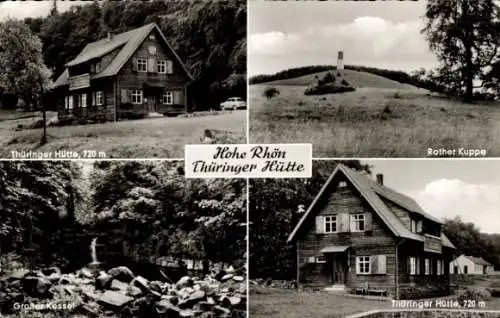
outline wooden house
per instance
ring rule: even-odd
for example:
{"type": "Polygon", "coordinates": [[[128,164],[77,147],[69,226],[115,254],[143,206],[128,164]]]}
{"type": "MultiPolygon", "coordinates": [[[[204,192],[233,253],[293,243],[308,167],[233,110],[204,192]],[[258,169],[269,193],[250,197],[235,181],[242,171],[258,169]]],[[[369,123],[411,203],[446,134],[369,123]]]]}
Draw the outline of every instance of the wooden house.
{"type": "Polygon", "coordinates": [[[450,274],[476,275],[480,275],[493,274],[494,270],[494,266],[490,263],[480,257],[468,256],[462,254],[455,259],[450,263],[450,274]]]}
{"type": "Polygon", "coordinates": [[[319,288],[356,293],[384,295],[398,299],[407,299],[437,296],[449,293],[449,266],[455,247],[442,232],[442,222],[426,212],[411,198],[395,191],[383,185],[383,175],[378,175],[376,181],[343,165],[339,164],[301,218],[289,236],[288,242],[296,244],[297,280],[299,287],[319,288]]]}
{"type": "Polygon", "coordinates": [[[77,57],[65,64],[66,69],[55,82],[53,90],[57,101],[59,120],[72,119],[95,121],[118,120],[124,118],[139,118],[151,113],[176,114],[185,112],[187,103],[187,87],[192,78],[188,70],[155,23],[152,23],[124,33],[114,35],[109,33],[106,38],[87,44],[77,57]]]}

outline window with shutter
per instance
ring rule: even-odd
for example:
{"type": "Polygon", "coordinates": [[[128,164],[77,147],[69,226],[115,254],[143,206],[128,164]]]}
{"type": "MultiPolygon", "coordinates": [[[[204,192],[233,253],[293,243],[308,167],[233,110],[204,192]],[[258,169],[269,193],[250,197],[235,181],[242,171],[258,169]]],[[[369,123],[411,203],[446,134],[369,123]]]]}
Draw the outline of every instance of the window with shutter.
{"type": "Polygon", "coordinates": [[[378,256],[376,255],[372,255],[371,257],[370,255],[370,260],[371,274],[378,274],[378,256]]]}
{"type": "Polygon", "coordinates": [[[316,233],[319,234],[323,234],[324,232],[324,226],[323,221],[324,223],[324,218],[321,216],[317,216],[316,219],[316,233]]]}
{"type": "Polygon", "coordinates": [[[133,58],[132,61],[132,70],[134,71],[138,71],[138,65],[137,58],[133,58]]]}
{"type": "Polygon", "coordinates": [[[173,74],[173,62],[171,60],[167,60],[166,62],[167,66],[167,74],[173,74]]]}
{"type": "Polygon", "coordinates": [[[371,266],[370,256],[357,256],[356,259],[356,274],[370,274],[370,264],[371,266]]]}
{"type": "Polygon", "coordinates": [[[127,89],[121,89],[121,102],[122,104],[126,104],[130,102],[129,99],[129,93],[127,89]]]}
{"type": "Polygon", "coordinates": [[[386,255],[377,255],[377,259],[378,263],[377,262],[378,268],[378,274],[387,274],[386,269],[387,266],[386,261],[387,263],[386,255]]]}
{"type": "Polygon", "coordinates": [[[340,216],[340,232],[349,232],[349,231],[350,223],[349,225],[350,219],[350,215],[347,213],[342,213],[338,216],[340,216]]]}
{"type": "Polygon", "coordinates": [[[148,61],[148,72],[152,73],[156,73],[157,72],[156,59],[154,58],[149,58],[148,61]]]}
{"type": "Polygon", "coordinates": [[[365,220],[364,229],[366,231],[371,231],[372,229],[372,213],[368,213],[370,212],[366,213],[365,212],[364,218],[365,216],[365,220]]]}

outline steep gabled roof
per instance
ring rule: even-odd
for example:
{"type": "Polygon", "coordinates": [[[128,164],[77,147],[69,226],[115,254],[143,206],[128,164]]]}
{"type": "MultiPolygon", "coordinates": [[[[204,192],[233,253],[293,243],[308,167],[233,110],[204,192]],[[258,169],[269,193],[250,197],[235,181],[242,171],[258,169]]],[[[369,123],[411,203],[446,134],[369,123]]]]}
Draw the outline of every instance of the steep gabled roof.
{"type": "Polygon", "coordinates": [[[480,265],[492,266],[493,265],[482,258],[481,257],[467,256],[464,255],[464,257],[470,260],[475,264],[480,265]]]}
{"type": "MultiPolygon", "coordinates": [[[[187,76],[192,80],[193,78],[188,69],[173,49],[159,28],[155,23],[151,23],[142,27],[118,34],[114,35],[110,40],[106,38],[87,44],[76,58],[68,62],[65,66],[69,67],[80,64],[105,55],[115,50],[120,50],[116,56],[103,71],[90,77],[93,79],[116,75],[144,41],[151,32],[156,29],[162,40],[173,54],[182,67],[187,76]]],[[[69,84],[68,79],[70,75],[67,68],[54,83],[54,87],[65,85],[69,84]]]]}
{"type": "MultiPolygon", "coordinates": [[[[417,210],[417,208],[423,211],[413,199],[412,202],[402,200],[405,196],[398,193],[400,198],[393,193],[397,193],[393,190],[382,186],[377,186],[374,181],[349,168],[342,164],[338,164],[334,171],[325,183],[313,201],[288,238],[288,242],[293,241],[302,225],[312,212],[320,199],[324,194],[335,176],[339,173],[343,173],[351,183],[360,193],[395,236],[420,241],[424,241],[424,236],[411,232],[383,201],[377,192],[384,192],[384,196],[390,196],[389,200],[393,201],[395,200],[400,202],[394,202],[404,206],[410,204],[414,204],[413,209],[417,210]]],[[[442,244],[447,247],[454,248],[453,244],[449,240],[443,233],[442,236],[442,244]]]]}

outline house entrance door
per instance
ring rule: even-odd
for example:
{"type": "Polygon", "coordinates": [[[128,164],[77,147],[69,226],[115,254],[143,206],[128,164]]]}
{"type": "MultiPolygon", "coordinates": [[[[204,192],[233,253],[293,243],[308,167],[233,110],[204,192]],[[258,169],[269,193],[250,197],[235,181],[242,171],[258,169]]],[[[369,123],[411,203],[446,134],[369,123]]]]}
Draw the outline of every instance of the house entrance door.
{"type": "Polygon", "coordinates": [[[346,263],[345,265],[346,260],[345,255],[342,253],[336,253],[334,254],[333,255],[333,283],[336,284],[345,284],[345,276],[346,263]]]}
{"type": "Polygon", "coordinates": [[[156,96],[152,95],[151,96],[147,96],[147,98],[148,112],[152,113],[157,112],[157,105],[156,96]]]}

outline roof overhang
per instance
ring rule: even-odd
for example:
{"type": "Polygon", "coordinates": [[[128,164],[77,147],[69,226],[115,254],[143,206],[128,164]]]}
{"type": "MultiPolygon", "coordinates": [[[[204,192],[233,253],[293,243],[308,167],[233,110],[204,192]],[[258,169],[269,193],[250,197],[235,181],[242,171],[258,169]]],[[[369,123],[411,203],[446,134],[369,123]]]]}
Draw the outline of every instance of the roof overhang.
{"type": "Polygon", "coordinates": [[[320,253],[337,253],[344,252],[350,247],[348,246],[335,246],[331,245],[325,247],[320,250],[320,253]]]}

